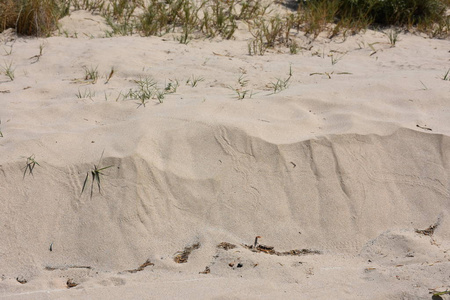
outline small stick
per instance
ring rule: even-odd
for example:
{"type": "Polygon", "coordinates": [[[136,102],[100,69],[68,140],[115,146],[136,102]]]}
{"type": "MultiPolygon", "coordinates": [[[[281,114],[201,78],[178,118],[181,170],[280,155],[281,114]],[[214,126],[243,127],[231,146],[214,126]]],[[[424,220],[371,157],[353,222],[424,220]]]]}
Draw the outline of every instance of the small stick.
{"type": "Polygon", "coordinates": [[[254,246],[253,246],[256,250],[256,247],[258,243],[258,239],[262,237],[261,236],[257,236],[255,237],[254,246]]]}

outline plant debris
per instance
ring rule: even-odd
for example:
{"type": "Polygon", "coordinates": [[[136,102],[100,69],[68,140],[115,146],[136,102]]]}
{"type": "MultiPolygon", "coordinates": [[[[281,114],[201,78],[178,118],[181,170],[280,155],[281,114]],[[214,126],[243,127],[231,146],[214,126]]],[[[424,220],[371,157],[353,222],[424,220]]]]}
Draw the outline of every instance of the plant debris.
{"type": "Polygon", "coordinates": [[[199,274],[209,274],[210,272],[210,268],[207,266],[206,266],[204,271],[199,272],[199,274]]]}
{"type": "Polygon", "coordinates": [[[252,245],[248,246],[250,245],[243,244],[242,246],[247,249],[251,250],[253,252],[261,252],[272,255],[283,256],[297,256],[309,254],[321,254],[321,252],[317,250],[305,249],[300,249],[302,250],[297,249],[281,252],[275,250],[274,247],[265,245],[259,244],[255,247],[252,245]]]}
{"type": "Polygon", "coordinates": [[[68,288],[72,288],[77,286],[79,284],[75,282],[74,281],[74,280],[70,278],[69,278],[66,283],[68,288]]]}
{"type": "Polygon", "coordinates": [[[77,269],[92,269],[92,267],[90,266],[82,266],[74,265],[71,265],[67,266],[54,266],[56,267],[47,266],[46,265],[45,270],[49,271],[60,270],[77,269]]]}
{"type": "Polygon", "coordinates": [[[24,284],[28,282],[29,281],[22,276],[18,276],[16,279],[19,283],[24,284]]]}
{"type": "Polygon", "coordinates": [[[431,237],[434,233],[435,229],[438,227],[440,222],[439,221],[434,224],[430,226],[426,229],[422,230],[416,229],[415,230],[416,233],[424,235],[429,236],[431,237]]]}
{"type": "Polygon", "coordinates": [[[185,249],[181,252],[179,252],[175,255],[174,260],[177,263],[186,263],[188,260],[189,256],[192,252],[192,251],[200,248],[200,243],[196,243],[192,245],[184,248],[185,249]]]}
{"type": "Polygon", "coordinates": [[[219,244],[218,243],[217,248],[225,249],[224,250],[228,251],[228,250],[236,248],[236,245],[230,243],[224,242],[223,242],[219,244]]]}
{"type": "Polygon", "coordinates": [[[150,266],[154,266],[154,262],[153,264],[148,258],[141,266],[140,265],[137,269],[127,270],[123,272],[135,273],[139,272],[145,269],[146,267],[150,266]]]}

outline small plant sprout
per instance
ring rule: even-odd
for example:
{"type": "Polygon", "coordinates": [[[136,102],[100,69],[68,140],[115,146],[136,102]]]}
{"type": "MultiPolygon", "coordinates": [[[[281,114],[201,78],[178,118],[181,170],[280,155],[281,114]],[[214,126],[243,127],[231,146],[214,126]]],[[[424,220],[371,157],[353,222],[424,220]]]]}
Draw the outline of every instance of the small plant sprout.
{"type": "Polygon", "coordinates": [[[165,93],[169,94],[176,93],[177,90],[179,86],[179,83],[177,79],[173,80],[169,79],[170,82],[166,84],[165,88],[164,89],[165,93]]]}
{"type": "Polygon", "coordinates": [[[105,151],[103,151],[99,161],[98,165],[94,165],[94,167],[92,170],[88,171],[84,181],[81,193],[81,195],[84,191],[88,182],[90,176],[88,175],[91,175],[91,182],[90,197],[92,200],[94,184],[97,184],[100,195],[101,193],[101,176],[105,174],[101,172],[108,168],[112,167],[112,165],[105,167],[100,167],[101,162],[104,152],[105,151]]]}
{"type": "Polygon", "coordinates": [[[243,73],[243,75],[242,73],[238,79],[238,84],[242,87],[248,86],[247,85],[249,81],[249,80],[245,78],[245,73],[243,73]]]}
{"type": "Polygon", "coordinates": [[[236,93],[237,97],[237,99],[241,100],[245,98],[252,98],[253,94],[253,91],[249,90],[244,90],[243,88],[247,86],[249,82],[249,80],[245,78],[245,70],[243,70],[242,73],[238,79],[238,83],[239,87],[235,88],[230,85],[230,86],[227,87],[232,90],[236,93]]]}
{"type": "Polygon", "coordinates": [[[345,53],[340,56],[335,56],[334,53],[328,55],[330,56],[332,65],[334,65],[338,63],[345,55],[347,53],[345,53]]]}
{"type": "Polygon", "coordinates": [[[287,89],[288,85],[289,87],[289,82],[293,74],[292,73],[292,66],[290,66],[290,68],[288,76],[286,79],[277,78],[275,82],[272,82],[268,84],[268,87],[272,89],[274,94],[281,92],[283,90],[287,89]]]}
{"type": "Polygon", "coordinates": [[[444,75],[443,74],[442,80],[446,81],[450,81],[450,67],[444,75]]]}
{"type": "Polygon", "coordinates": [[[236,93],[237,95],[237,99],[241,100],[247,97],[248,98],[252,98],[253,94],[254,94],[253,91],[249,90],[234,89],[232,88],[236,93]]]}
{"type": "Polygon", "coordinates": [[[156,87],[156,82],[152,79],[148,77],[146,77],[136,81],[134,82],[138,85],[138,89],[130,89],[128,93],[124,95],[125,100],[126,99],[131,99],[138,100],[138,108],[141,106],[145,107],[146,103],[155,95],[156,87]]]}
{"type": "Polygon", "coordinates": [[[107,75],[105,83],[106,84],[108,83],[114,74],[115,70],[114,71],[114,67],[112,67],[110,72],[109,75],[107,75]]]}
{"type": "Polygon", "coordinates": [[[157,90],[159,89],[155,90],[155,94],[157,99],[159,102],[159,103],[163,103],[164,97],[165,99],[166,92],[162,90],[157,90]]]}
{"type": "Polygon", "coordinates": [[[97,67],[91,67],[89,68],[85,66],[83,68],[85,72],[85,76],[84,80],[89,82],[93,84],[95,84],[97,81],[99,75],[98,74],[97,67]]]}
{"type": "Polygon", "coordinates": [[[38,162],[35,159],[35,158],[34,154],[28,157],[27,158],[26,165],[24,169],[23,179],[27,173],[27,170],[31,176],[32,174],[33,176],[33,171],[36,165],[40,166],[38,162]]]}
{"type": "Polygon", "coordinates": [[[428,87],[420,80],[419,80],[423,87],[422,90],[428,90],[428,87]]]}
{"type": "Polygon", "coordinates": [[[294,42],[289,43],[289,46],[290,54],[294,55],[298,53],[299,46],[297,42],[296,41],[292,41],[294,42]]]}
{"type": "Polygon", "coordinates": [[[35,61],[31,63],[35,63],[38,62],[40,58],[43,54],[43,50],[45,46],[44,42],[43,44],[42,42],[39,47],[39,54],[35,55],[29,58],[31,59],[35,59],[35,61]]]}
{"type": "Polygon", "coordinates": [[[196,77],[193,75],[186,81],[186,85],[190,85],[191,87],[195,87],[199,84],[197,83],[204,81],[204,78],[202,77],[196,77]]]}
{"type": "Polygon", "coordinates": [[[94,92],[89,89],[85,89],[82,93],[79,89],[78,91],[77,95],[76,93],[77,98],[82,99],[88,98],[92,100],[92,97],[95,97],[95,92],[94,92]]]}
{"type": "MultiPolygon", "coordinates": [[[[0,128],[0,137],[3,137],[3,134],[0,128]]],[[[0,123],[1,125],[1,121],[0,119],[0,123]]]]}
{"type": "Polygon", "coordinates": [[[15,69],[12,66],[12,62],[11,60],[9,64],[8,64],[5,62],[4,66],[2,68],[3,71],[6,76],[9,77],[10,80],[13,81],[15,77],[14,73],[15,69]]]}
{"type": "Polygon", "coordinates": [[[399,32],[396,30],[391,30],[388,32],[384,34],[388,37],[391,48],[395,47],[397,41],[399,41],[398,36],[399,32]]]}

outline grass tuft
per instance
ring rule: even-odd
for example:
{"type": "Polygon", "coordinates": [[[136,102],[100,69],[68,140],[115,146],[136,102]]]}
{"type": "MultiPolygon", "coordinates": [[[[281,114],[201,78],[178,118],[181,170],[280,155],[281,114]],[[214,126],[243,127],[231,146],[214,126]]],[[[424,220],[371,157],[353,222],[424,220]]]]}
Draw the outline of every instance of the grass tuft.
{"type": "Polygon", "coordinates": [[[18,34],[23,35],[46,36],[50,35],[51,32],[56,29],[58,20],[69,13],[70,1],[54,0],[2,0],[0,3],[0,32],[8,28],[14,28],[18,34]]]}
{"type": "Polygon", "coordinates": [[[163,103],[164,99],[167,94],[171,94],[176,92],[179,85],[178,80],[172,80],[162,89],[158,87],[156,81],[149,77],[145,77],[135,81],[139,88],[134,89],[130,89],[123,97],[125,99],[131,99],[138,100],[138,108],[141,106],[145,107],[147,103],[150,99],[157,99],[159,103],[163,103]]]}
{"type": "Polygon", "coordinates": [[[278,78],[277,78],[275,82],[272,82],[268,84],[269,85],[267,86],[273,90],[272,94],[275,94],[280,92],[288,88],[289,84],[289,82],[293,74],[292,73],[292,66],[290,66],[288,77],[284,79],[278,78]]]}
{"type": "Polygon", "coordinates": [[[190,85],[191,87],[195,87],[197,86],[199,82],[201,82],[205,80],[203,77],[197,77],[193,75],[186,81],[186,85],[190,85]]]}
{"type": "Polygon", "coordinates": [[[5,75],[12,81],[13,81],[15,77],[14,73],[15,69],[12,66],[12,62],[11,60],[9,64],[5,62],[4,66],[2,67],[1,67],[5,75]]]}
{"type": "Polygon", "coordinates": [[[399,41],[398,34],[400,33],[397,30],[393,29],[391,30],[385,33],[385,34],[387,37],[392,48],[396,46],[397,41],[399,41]]]}
{"type": "Polygon", "coordinates": [[[31,176],[32,174],[33,176],[33,171],[36,165],[40,166],[38,162],[35,159],[35,158],[34,154],[28,157],[27,158],[26,165],[24,169],[23,178],[25,178],[26,173],[27,175],[27,170],[31,176]]]}
{"type": "Polygon", "coordinates": [[[90,198],[92,199],[93,194],[93,190],[95,183],[97,184],[100,195],[101,193],[101,176],[104,175],[102,171],[108,168],[112,167],[112,165],[105,167],[100,167],[101,162],[104,152],[105,151],[103,151],[99,161],[98,165],[94,165],[93,169],[87,172],[83,185],[82,189],[81,194],[83,193],[87,184],[89,177],[90,174],[92,182],[91,180],[90,198]]]}
{"type": "Polygon", "coordinates": [[[99,76],[97,68],[99,67],[92,67],[92,66],[89,68],[85,66],[83,66],[84,72],[85,70],[85,75],[84,80],[89,82],[93,84],[95,84],[97,81],[99,76]]]}

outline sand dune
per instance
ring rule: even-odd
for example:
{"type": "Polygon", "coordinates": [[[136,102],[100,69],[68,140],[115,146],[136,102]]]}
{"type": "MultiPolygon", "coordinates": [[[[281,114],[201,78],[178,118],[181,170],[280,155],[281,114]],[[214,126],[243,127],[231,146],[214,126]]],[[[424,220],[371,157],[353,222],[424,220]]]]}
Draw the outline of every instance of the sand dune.
{"type": "Polygon", "coordinates": [[[16,70],[14,82],[1,74],[0,145],[0,233],[1,299],[166,298],[249,299],[431,299],[430,291],[450,289],[450,205],[450,136],[449,107],[450,83],[441,79],[450,61],[448,40],[435,40],[403,33],[396,47],[391,48],[384,34],[372,31],[349,37],[344,41],[318,38],[294,56],[288,50],[270,51],[263,56],[248,56],[246,35],[242,33],[235,41],[193,40],[186,46],[167,38],[120,37],[102,38],[105,24],[83,11],[61,22],[70,36],[77,20],[86,22],[77,38],[53,37],[42,39],[18,38],[6,32],[1,35],[2,47],[13,47],[12,53],[1,58],[6,62],[12,61],[16,70]],[[135,81],[153,77],[160,90],[177,81],[180,85],[175,93],[166,95],[162,103],[154,98],[143,105],[135,100],[123,100],[123,95],[137,86],[135,81]],[[279,253],[305,249],[321,254],[294,252],[278,255],[246,247],[252,245],[256,236],[261,236],[259,244],[271,246],[279,253]],[[240,75],[248,81],[246,88],[253,97],[239,100],[231,87],[238,88],[240,75]],[[82,193],[84,180],[95,165],[102,170],[100,194],[96,183],[90,176],[82,193]],[[269,83],[288,78],[290,67],[293,74],[285,90],[274,94],[269,83]],[[97,69],[101,77],[94,83],[86,82],[84,69],[97,69]],[[186,263],[176,263],[173,258],[192,247],[186,263]],[[28,156],[36,161],[31,175],[26,169],[28,156]],[[227,250],[217,246],[224,242],[237,246],[227,250]],[[106,78],[113,67],[115,72],[106,85],[106,78]],[[376,54],[367,44],[376,43],[376,54]],[[36,59],[41,44],[44,54],[36,59]],[[68,290],[68,282],[76,285],[68,290]]]}

